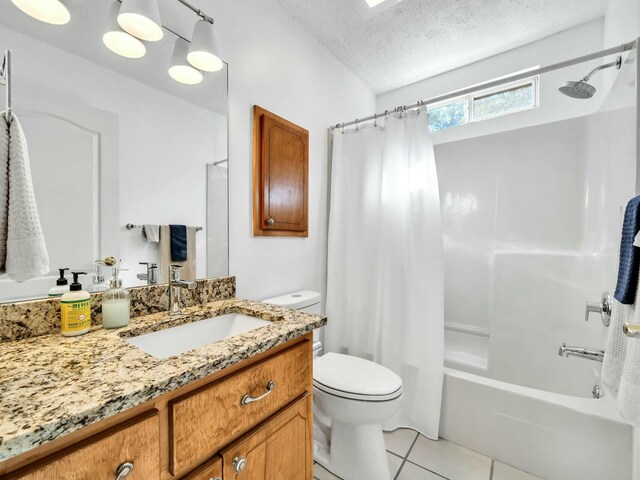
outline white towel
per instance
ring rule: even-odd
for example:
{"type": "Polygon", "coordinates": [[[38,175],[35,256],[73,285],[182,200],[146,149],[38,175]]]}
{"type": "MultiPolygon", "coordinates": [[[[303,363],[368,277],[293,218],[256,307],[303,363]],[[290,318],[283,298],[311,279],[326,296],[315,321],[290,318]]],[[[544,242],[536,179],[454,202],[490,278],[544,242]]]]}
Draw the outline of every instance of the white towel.
{"type": "Polygon", "coordinates": [[[144,224],[143,227],[143,236],[147,239],[148,243],[159,243],[160,235],[160,225],[144,224]]]}
{"type": "MultiPolygon", "coordinates": [[[[611,320],[609,327],[601,376],[601,381],[615,397],[617,410],[620,416],[635,426],[640,426],[640,338],[627,337],[623,331],[623,323],[640,323],[640,309],[636,308],[637,303],[640,299],[640,283],[639,281],[633,304],[622,304],[613,297],[611,320]]],[[[640,246],[640,233],[635,237],[634,246],[640,246]]]]}
{"type": "Polygon", "coordinates": [[[0,272],[6,272],[10,279],[20,282],[46,274],[50,271],[48,255],[40,222],[32,182],[27,144],[22,128],[14,114],[10,125],[5,121],[0,121],[0,170],[4,171],[0,175],[0,233],[0,272]]]}

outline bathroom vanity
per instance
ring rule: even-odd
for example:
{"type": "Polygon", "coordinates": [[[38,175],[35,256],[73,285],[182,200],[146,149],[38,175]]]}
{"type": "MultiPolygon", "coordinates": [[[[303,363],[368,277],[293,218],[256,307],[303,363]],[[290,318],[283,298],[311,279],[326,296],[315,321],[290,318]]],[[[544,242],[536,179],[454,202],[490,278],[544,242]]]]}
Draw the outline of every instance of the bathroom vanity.
{"type": "MultiPolygon", "coordinates": [[[[312,400],[312,330],[326,324],[325,317],[223,295],[212,301],[184,308],[183,316],[172,317],[163,312],[137,316],[127,328],[109,331],[95,326],[86,336],[67,339],[57,333],[3,342],[0,363],[0,426],[0,478],[13,479],[67,478],[164,480],[169,479],[311,479],[313,475],[312,400]],[[157,358],[131,342],[134,338],[204,320],[210,322],[234,314],[269,321],[238,335],[231,330],[225,338],[169,358],[157,358]]],[[[14,303],[11,317],[15,318],[20,305],[14,303]]]]}

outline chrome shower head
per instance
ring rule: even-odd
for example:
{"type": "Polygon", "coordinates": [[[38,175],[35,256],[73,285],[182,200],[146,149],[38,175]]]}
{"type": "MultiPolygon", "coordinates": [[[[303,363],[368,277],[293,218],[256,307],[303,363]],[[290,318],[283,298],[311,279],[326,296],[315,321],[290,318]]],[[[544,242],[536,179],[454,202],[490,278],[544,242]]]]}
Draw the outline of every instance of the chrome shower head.
{"type": "Polygon", "coordinates": [[[613,62],[599,66],[592,70],[589,74],[579,81],[567,81],[563,83],[559,90],[562,93],[572,98],[581,99],[587,99],[593,97],[596,91],[596,88],[588,83],[587,82],[597,71],[614,66],[618,69],[621,69],[622,60],[621,56],[618,56],[615,62],[613,62]]]}
{"type": "Polygon", "coordinates": [[[572,98],[583,99],[587,99],[592,97],[596,93],[596,88],[582,80],[578,81],[565,81],[559,89],[560,92],[572,98]]]}

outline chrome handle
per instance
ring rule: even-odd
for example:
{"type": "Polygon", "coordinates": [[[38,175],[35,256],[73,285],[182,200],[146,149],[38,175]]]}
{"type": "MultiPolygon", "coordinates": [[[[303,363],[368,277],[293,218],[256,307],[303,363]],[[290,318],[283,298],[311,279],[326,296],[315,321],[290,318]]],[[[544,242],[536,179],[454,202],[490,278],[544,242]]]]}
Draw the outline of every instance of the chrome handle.
{"type": "Polygon", "coordinates": [[[243,407],[251,403],[259,401],[263,399],[272,393],[276,386],[275,382],[269,381],[267,384],[266,389],[267,391],[263,394],[257,397],[252,397],[248,394],[243,396],[240,403],[243,407]]]}
{"type": "Polygon", "coordinates": [[[133,471],[134,467],[133,463],[131,462],[125,462],[119,466],[116,472],[117,475],[116,480],[122,480],[126,477],[133,471]]]}
{"type": "Polygon", "coordinates": [[[270,218],[265,222],[269,225],[273,225],[275,224],[275,220],[272,218],[270,218]]]}
{"type": "Polygon", "coordinates": [[[243,456],[239,456],[241,457],[235,457],[232,462],[233,469],[236,474],[239,474],[246,468],[247,464],[247,458],[243,456]]]}
{"type": "Polygon", "coordinates": [[[611,295],[607,292],[602,293],[601,302],[586,302],[585,315],[585,321],[588,321],[590,313],[599,313],[603,324],[606,328],[610,325],[611,309],[611,295]]]}
{"type": "Polygon", "coordinates": [[[625,322],[623,326],[623,331],[626,336],[631,337],[636,337],[640,336],[640,324],[629,323],[625,322]]]}

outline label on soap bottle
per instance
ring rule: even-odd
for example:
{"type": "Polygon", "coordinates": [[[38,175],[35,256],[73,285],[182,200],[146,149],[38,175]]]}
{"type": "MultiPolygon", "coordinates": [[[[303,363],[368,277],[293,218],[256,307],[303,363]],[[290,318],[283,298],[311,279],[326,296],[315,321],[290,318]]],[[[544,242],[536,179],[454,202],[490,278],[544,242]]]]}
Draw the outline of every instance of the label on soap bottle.
{"type": "Polygon", "coordinates": [[[61,301],[61,329],[63,332],[72,333],[88,329],[91,325],[91,316],[90,299],[82,299],[84,300],[66,301],[61,301]]]}

